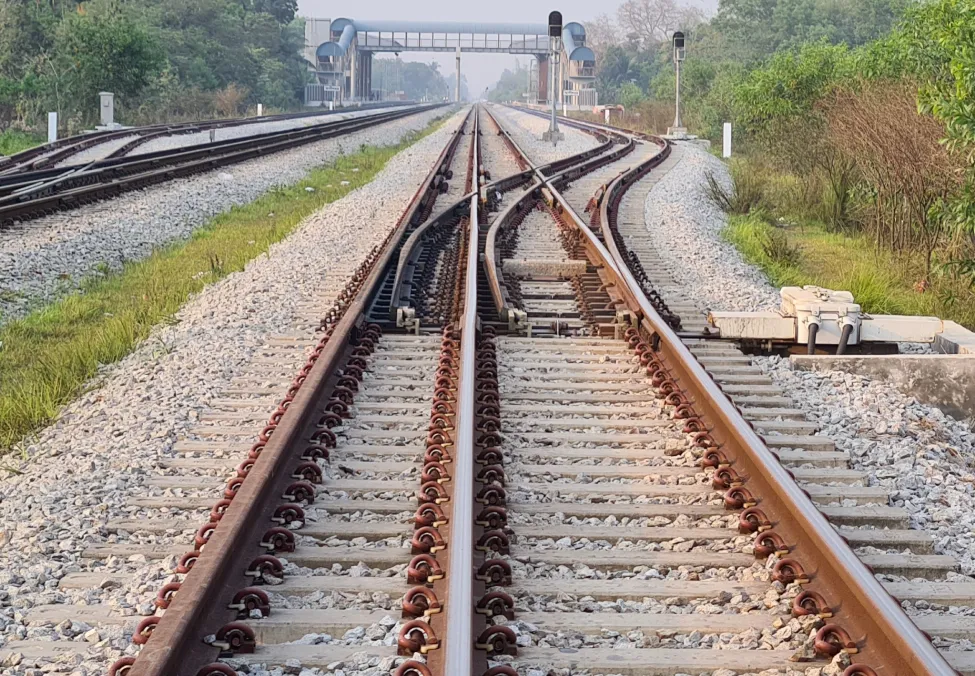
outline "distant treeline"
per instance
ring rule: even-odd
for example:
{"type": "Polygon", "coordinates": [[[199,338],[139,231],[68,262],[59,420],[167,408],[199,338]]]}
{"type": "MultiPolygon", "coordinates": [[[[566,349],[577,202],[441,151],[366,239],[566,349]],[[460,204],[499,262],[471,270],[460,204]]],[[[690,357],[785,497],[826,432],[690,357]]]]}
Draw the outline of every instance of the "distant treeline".
{"type": "Polygon", "coordinates": [[[271,108],[292,108],[300,99],[307,73],[300,52],[303,46],[303,26],[295,20],[296,0],[96,0],[81,3],[70,0],[0,0],[0,127],[13,125],[35,126],[46,111],[58,111],[66,128],[75,130],[97,119],[99,90],[114,91],[120,118],[129,123],[234,114],[250,103],[259,101],[271,108]]]}

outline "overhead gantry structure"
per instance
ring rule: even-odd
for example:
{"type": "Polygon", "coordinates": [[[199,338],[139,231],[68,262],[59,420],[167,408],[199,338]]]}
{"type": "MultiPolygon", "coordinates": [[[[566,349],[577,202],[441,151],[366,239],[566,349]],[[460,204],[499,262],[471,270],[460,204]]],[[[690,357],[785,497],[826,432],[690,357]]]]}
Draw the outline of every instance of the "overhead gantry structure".
{"type": "MultiPolygon", "coordinates": [[[[331,21],[328,41],[317,46],[315,70],[323,101],[374,101],[382,95],[373,88],[373,55],[379,53],[424,52],[457,53],[458,80],[461,52],[530,55],[536,59],[538,66],[531,69],[533,80],[529,88],[535,98],[528,103],[549,103],[550,43],[547,24],[541,23],[445,22],[382,20],[358,20],[341,18],[331,21]]],[[[563,26],[561,72],[556,75],[556,100],[571,108],[595,106],[598,102],[595,87],[595,54],[586,44],[585,29],[581,23],[571,22],[563,26]]]]}

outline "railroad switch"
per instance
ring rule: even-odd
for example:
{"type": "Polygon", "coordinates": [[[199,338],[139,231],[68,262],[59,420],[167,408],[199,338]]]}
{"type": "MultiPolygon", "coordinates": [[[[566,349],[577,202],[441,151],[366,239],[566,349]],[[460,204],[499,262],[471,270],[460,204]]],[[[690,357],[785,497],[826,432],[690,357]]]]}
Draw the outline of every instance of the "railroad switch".
{"type": "Polygon", "coordinates": [[[724,339],[781,346],[805,345],[810,355],[817,347],[834,346],[837,354],[843,354],[849,346],[872,344],[892,346],[897,342],[933,343],[940,351],[952,353],[975,352],[975,334],[952,322],[933,317],[865,314],[850,292],[832,290],[814,286],[781,288],[781,305],[777,311],[755,312],[709,312],[708,323],[724,339]]]}
{"type": "Polygon", "coordinates": [[[416,316],[416,312],[415,308],[409,307],[401,307],[397,309],[396,326],[403,328],[408,332],[413,331],[416,335],[420,335],[420,321],[416,316]]]}

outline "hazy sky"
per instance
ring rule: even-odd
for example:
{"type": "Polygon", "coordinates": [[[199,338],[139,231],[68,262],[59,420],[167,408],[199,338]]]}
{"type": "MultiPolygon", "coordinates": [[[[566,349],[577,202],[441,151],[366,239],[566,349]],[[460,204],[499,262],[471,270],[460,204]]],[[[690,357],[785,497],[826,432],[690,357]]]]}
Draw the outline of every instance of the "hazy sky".
{"type": "MultiPolygon", "coordinates": [[[[458,21],[546,22],[549,11],[556,9],[562,12],[565,21],[578,21],[582,23],[600,13],[614,14],[622,0],[553,0],[495,0],[482,4],[452,0],[430,0],[407,2],[400,0],[357,0],[353,2],[336,2],[332,0],[298,0],[299,15],[318,18],[387,19],[458,21]]],[[[525,64],[531,57],[502,54],[466,54],[462,56],[462,72],[466,75],[472,96],[493,85],[505,67],[512,67],[516,58],[525,64]]],[[[453,76],[456,67],[453,54],[415,52],[400,54],[404,60],[428,62],[434,59],[441,64],[441,72],[453,76]]],[[[717,0],[698,0],[687,3],[707,8],[717,7],[717,0]]]]}

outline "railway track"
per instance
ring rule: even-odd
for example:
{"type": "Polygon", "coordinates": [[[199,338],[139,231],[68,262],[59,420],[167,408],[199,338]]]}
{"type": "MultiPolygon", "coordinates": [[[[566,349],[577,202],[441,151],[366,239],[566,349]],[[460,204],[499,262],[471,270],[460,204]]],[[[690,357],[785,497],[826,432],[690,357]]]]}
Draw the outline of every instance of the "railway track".
{"type": "MultiPolygon", "coordinates": [[[[387,243],[373,251],[332,308],[309,307],[308,324],[270,341],[254,372],[242,378],[177,446],[164,475],[146,481],[150,494],[132,504],[142,520],[111,525],[126,533],[186,532],[193,549],[142,545],[138,556],[180,556],[178,573],[160,592],[156,613],[133,627],[141,652],[114,665],[113,674],[227,674],[273,667],[329,673],[422,675],[601,674],[974,674],[972,617],[948,607],[974,605],[975,584],[948,581],[955,563],[932,553],[931,539],[906,528],[906,513],[886,506],[887,495],[869,487],[790,401],[771,392],[735,348],[708,338],[651,252],[638,246],[636,211],[658,168],[680,153],[663,142],[599,130],[597,149],[552,165],[536,166],[484,107],[465,118],[387,243]],[[266,422],[276,385],[294,376],[288,394],[266,422]]],[[[33,609],[51,621],[118,621],[82,605],[33,609]]],[[[91,559],[132,554],[134,546],[107,543],[88,552],[91,559]]],[[[79,573],[60,584],[102,584],[98,574],[79,573]]]]}
{"type": "MultiPolygon", "coordinates": [[[[239,127],[257,123],[272,122],[340,114],[348,111],[341,108],[333,111],[318,111],[264,116],[257,118],[238,118],[182,123],[166,123],[108,131],[98,131],[67,137],[8,156],[0,157],[0,176],[49,168],[60,163],[70,162],[83,152],[104,144],[115,146],[105,155],[106,159],[122,157],[139,147],[155,139],[167,136],[186,135],[206,131],[239,127]]],[[[359,106],[354,110],[367,110],[371,108],[385,108],[408,104],[386,103],[388,104],[359,106]]]]}
{"type": "MultiPolygon", "coordinates": [[[[433,109],[439,105],[425,105],[381,111],[369,115],[348,119],[327,121],[296,129],[269,132],[246,137],[199,144],[129,156],[121,153],[130,151],[134,145],[172,132],[163,129],[157,133],[149,131],[117,151],[108,158],[85,164],[34,168],[41,163],[40,159],[31,162],[28,170],[0,172],[0,227],[105,200],[126,192],[234,164],[317,141],[338,137],[433,109]]],[[[54,151],[59,153],[91,146],[98,137],[54,151]]],[[[183,130],[189,133],[200,131],[196,126],[183,130]]]]}

